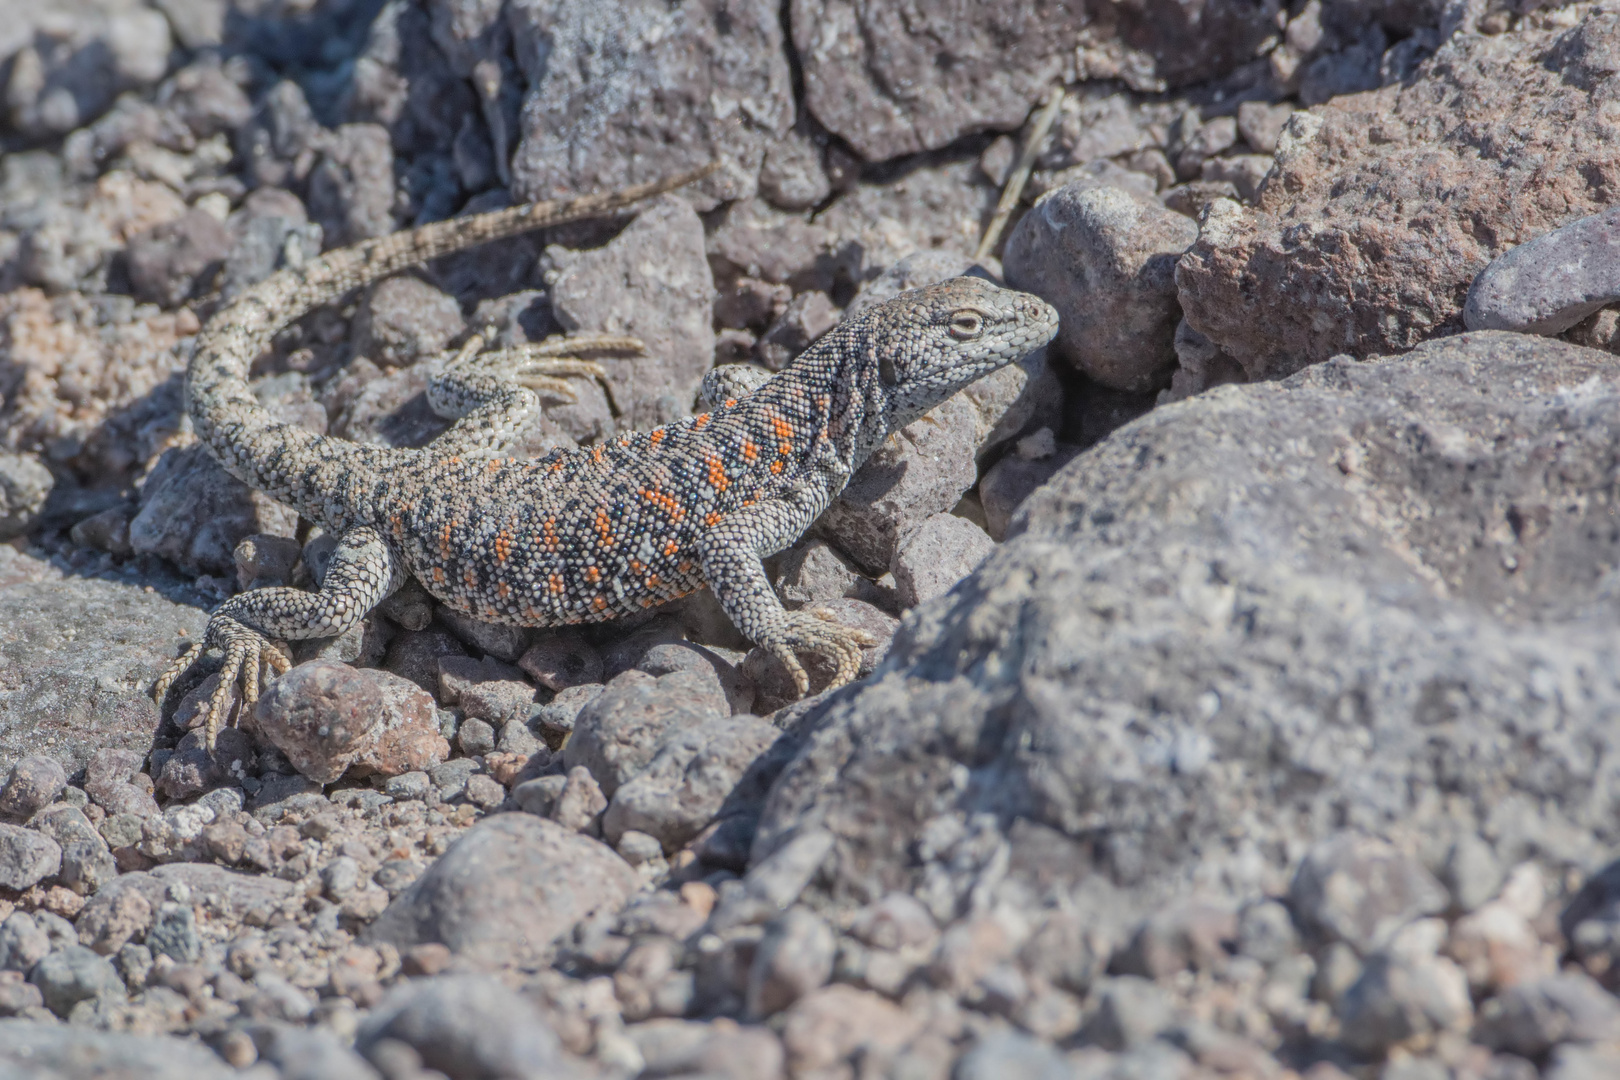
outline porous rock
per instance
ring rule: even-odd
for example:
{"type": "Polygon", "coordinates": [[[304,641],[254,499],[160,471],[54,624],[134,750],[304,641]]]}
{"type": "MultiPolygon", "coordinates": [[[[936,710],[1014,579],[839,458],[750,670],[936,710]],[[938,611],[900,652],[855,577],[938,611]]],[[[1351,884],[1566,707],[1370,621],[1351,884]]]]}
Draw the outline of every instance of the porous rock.
{"type": "Polygon", "coordinates": [[[718,159],[723,167],[690,195],[708,210],[717,202],[753,196],[765,150],[792,127],[794,110],[779,8],[765,0],[730,3],[708,0],[673,7],[645,0],[604,8],[590,0],[547,0],[516,6],[508,16],[514,51],[529,87],[522,114],[522,140],[512,160],[513,181],[519,198],[552,198],[658,179],[718,159]]]}
{"type": "Polygon", "coordinates": [[[1391,352],[1461,329],[1468,286],[1492,259],[1550,229],[1607,209],[1601,192],[1620,171],[1606,102],[1616,73],[1612,55],[1620,36],[1620,13],[1594,10],[1573,27],[1526,25],[1511,35],[1456,34],[1409,81],[1339,99],[1291,116],[1278,144],[1276,168],[1252,210],[1221,201],[1210,205],[1197,241],[1176,270],[1180,301],[1190,323],[1238,361],[1250,378],[1281,376],[1344,352],[1361,357],[1391,352]]]}
{"type": "Polygon", "coordinates": [[[0,588],[0,665],[8,674],[0,699],[0,766],[8,768],[25,756],[39,754],[54,758],[70,775],[84,766],[99,749],[117,748],[146,753],[161,720],[147,690],[179,646],[197,638],[207,617],[201,610],[179,604],[136,586],[79,577],[46,583],[22,583],[0,588]]]}
{"type": "Polygon", "coordinates": [[[297,667],[270,684],[255,709],[252,721],[262,736],[279,749],[300,773],[318,782],[329,783],[354,766],[388,776],[426,768],[444,760],[449,754],[448,742],[442,737],[432,697],[404,678],[385,671],[353,668],[329,661],[314,661],[297,667]]]}

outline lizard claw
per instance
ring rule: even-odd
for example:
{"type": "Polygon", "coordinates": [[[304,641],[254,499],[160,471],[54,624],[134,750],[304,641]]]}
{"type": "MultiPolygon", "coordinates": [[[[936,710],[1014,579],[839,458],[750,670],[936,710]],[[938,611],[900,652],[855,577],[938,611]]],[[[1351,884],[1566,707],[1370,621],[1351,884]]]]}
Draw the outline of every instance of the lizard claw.
{"type": "Polygon", "coordinates": [[[808,674],[795,654],[795,649],[826,656],[833,661],[836,670],[826,689],[835,689],[852,681],[859,672],[862,646],[875,645],[876,639],[866,632],[839,624],[830,612],[818,610],[788,612],[786,630],[780,639],[765,647],[781,662],[793,679],[799,696],[807,696],[810,688],[808,674]]]}
{"type": "Polygon", "coordinates": [[[259,696],[261,680],[290,670],[291,661],[282,648],[257,631],[228,616],[216,614],[210,621],[202,643],[192,645],[166,669],[153,686],[153,698],[160,704],[174,682],[194,664],[208,645],[224,649],[224,661],[216,688],[200,709],[206,719],[205,742],[210,754],[214,750],[218,735],[230,713],[232,691],[239,679],[242,687],[242,706],[248,708],[255,704],[259,696]]]}

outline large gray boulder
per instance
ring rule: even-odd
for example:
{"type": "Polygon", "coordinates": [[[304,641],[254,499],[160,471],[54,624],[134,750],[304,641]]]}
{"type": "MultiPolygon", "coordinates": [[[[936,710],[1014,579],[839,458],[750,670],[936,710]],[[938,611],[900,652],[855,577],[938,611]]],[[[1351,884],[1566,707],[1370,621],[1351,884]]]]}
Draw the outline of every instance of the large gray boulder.
{"type": "Polygon", "coordinates": [[[753,850],[755,865],[802,834],[830,831],[833,848],[811,888],[847,904],[911,890],[943,921],[999,900],[1031,913],[1042,896],[1077,906],[1089,925],[1119,943],[1144,914],[1198,886],[1240,902],[1283,890],[1310,846],[1344,833],[1374,834],[1436,867],[1460,838],[1489,845],[1504,866],[1529,856],[1589,873],[1613,848],[1620,685],[1611,659],[1620,643],[1620,537],[1612,523],[1620,377],[1606,354],[1515,334],[1478,333],[1426,345],[1407,356],[1373,363],[1339,359],[1280,383],[1223,388],[1149,414],[1076,459],[1019,511],[1007,542],[958,588],[909,615],[878,674],[798,721],[808,743],[771,792],[753,850]]]}

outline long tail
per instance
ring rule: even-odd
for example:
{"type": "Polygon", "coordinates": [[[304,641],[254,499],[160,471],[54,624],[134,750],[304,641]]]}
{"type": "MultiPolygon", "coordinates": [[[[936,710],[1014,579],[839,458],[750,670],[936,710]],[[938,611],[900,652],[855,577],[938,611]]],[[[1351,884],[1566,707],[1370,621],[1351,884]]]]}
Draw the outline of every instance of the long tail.
{"type": "Polygon", "coordinates": [[[270,276],[220,310],[198,336],[186,383],[187,408],[197,434],[221,465],[242,481],[330,526],[340,526],[352,516],[371,518],[366,509],[352,504],[373,486],[365,481],[389,452],[315,434],[274,420],[259,404],[246,381],[251,361],[269,346],[274,335],[309,311],[358,287],[442,255],[536,229],[602,215],[693,182],[716,170],[718,161],[701,168],[611,193],[534,203],[466,218],[450,219],[355,244],[270,276]]]}

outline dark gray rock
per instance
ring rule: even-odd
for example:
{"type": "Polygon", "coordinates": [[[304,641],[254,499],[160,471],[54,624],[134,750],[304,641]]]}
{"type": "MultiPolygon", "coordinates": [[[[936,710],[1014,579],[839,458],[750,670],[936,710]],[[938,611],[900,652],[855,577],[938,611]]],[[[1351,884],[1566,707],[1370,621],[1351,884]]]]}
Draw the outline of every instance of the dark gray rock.
{"type": "Polygon", "coordinates": [[[322,154],[309,179],[309,209],[312,219],[321,226],[328,249],[393,232],[395,225],[393,211],[395,202],[394,157],[389,131],[381,125],[369,123],[343,124],[321,141],[322,154]]]}
{"type": "Polygon", "coordinates": [[[1268,11],[1246,3],[1214,3],[1193,10],[1168,0],[1095,9],[1070,0],[1056,0],[1014,8],[932,5],[909,9],[861,5],[845,0],[795,0],[790,10],[794,41],[804,65],[806,103],[815,118],[871,161],[943,146],[972,131],[1018,128],[1032,106],[1055,80],[1122,79],[1135,90],[1158,90],[1211,77],[1251,60],[1260,42],[1277,31],[1268,11]]]}
{"type": "Polygon", "coordinates": [[[1620,1002],[1587,975],[1567,973],[1509,987],[1482,1005],[1474,1037],[1494,1049],[1508,1051],[1528,1058],[1541,1059],[1560,1043],[1613,1043],[1620,1038],[1620,1002]]]}
{"type": "Polygon", "coordinates": [[[369,940],[387,942],[403,950],[420,943],[438,942],[448,946],[467,963],[486,970],[543,966],[552,945],[592,911],[619,909],[639,884],[635,872],[608,847],[557,824],[529,814],[503,814],[481,823],[464,834],[430,869],[403,891],[367,931],[369,940]]]}
{"type": "Polygon", "coordinates": [[[871,456],[816,523],[818,532],[874,575],[888,571],[901,537],[935,514],[951,510],[976,480],[975,456],[977,415],[972,405],[958,395],[900,431],[871,456]]]}
{"type": "Polygon", "coordinates": [[[705,251],[703,225],[689,203],[671,194],[645,205],[634,221],[605,247],[576,253],[555,246],[546,250],[557,272],[551,288],[556,319],[569,331],[602,331],[633,336],[646,343],[647,355],[627,358],[601,357],[619,416],[633,428],[644,429],[689,414],[702,376],[712,366],[715,340],[712,325],[714,282],[705,251]]]}
{"type": "Polygon", "coordinates": [[[1199,237],[1196,224],[1151,198],[1107,185],[1082,180],[1046,195],[1020,221],[1007,243],[1005,259],[1008,284],[1037,294],[1057,308],[1063,322],[1055,347],[1073,366],[1104,385],[1127,391],[1149,390],[1166,382],[1175,361],[1173,339],[1181,311],[1176,296],[1175,268],[1180,255],[1199,237]]]}
{"type": "Polygon", "coordinates": [[[356,353],[383,365],[402,366],[443,351],[465,326],[460,307],[454,298],[415,276],[401,275],[382,281],[371,289],[358,309],[351,333],[356,353]]]}
{"type": "Polygon", "coordinates": [[[1502,253],[1482,271],[1471,286],[1463,310],[1464,324],[1471,330],[1506,330],[1552,336],[1567,331],[1595,312],[1620,299],[1620,281],[1613,273],[1620,260],[1620,212],[1612,210],[1575,220],[1502,253]]]}
{"type": "Polygon", "coordinates": [[[603,661],[599,652],[574,635],[554,633],[538,635],[524,654],[518,660],[518,665],[541,685],[553,691],[561,691],[585,684],[601,683],[603,673],[603,661]]]}
{"type": "Polygon", "coordinates": [[[832,928],[821,918],[802,907],[794,907],[769,924],[755,954],[749,975],[747,994],[747,1011],[752,1017],[765,1018],[778,1013],[806,994],[825,985],[832,973],[837,940],[832,928]]]}
{"type": "Polygon", "coordinates": [[[57,842],[38,832],[13,825],[0,824],[0,885],[20,892],[57,873],[61,866],[62,848],[57,842]]]}
{"type": "Polygon", "coordinates": [[[129,525],[129,543],[136,553],[162,556],[191,573],[208,573],[229,578],[235,574],[234,550],[242,540],[253,534],[295,535],[297,521],[295,512],[243,484],[220,467],[200,444],[167,451],[142,483],[140,509],[129,525]]]}
{"type": "Polygon", "coordinates": [[[32,915],[26,912],[15,911],[0,923],[0,970],[27,973],[51,951],[51,942],[45,930],[40,927],[32,915]]]}
{"type": "Polygon", "coordinates": [[[322,249],[322,228],[310,222],[304,205],[294,194],[279,187],[266,186],[249,193],[238,210],[225,221],[231,236],[231,246],[221,271],[221,292],[228,297],[233,296],[291,262],[297,263],[316,257],[322,249]]]}
{"type": "Polygon", "coordinates": [[[474,975],[447,975],[401,983],[365,1019],[356,1037],[356,1049],[380,1067],[384,1064],[379,1045],[390,1039],[414,1048],[424,1066],[451,1076],[471,1080],[534,1080],[575,1075],[564,1059],[560,1043],[532,1002],[491,978],[474,975]]]}
{"type": "Polygon", "coordinates": [[[602,826],[608,841],[615,844],[628,829],[654,836],[668,852],[678,850],[720,817],[757,817],[767,791],[792,750],[791,740],[776,748],[783,735],[774,725],[750,716],[733,716],[708,721],[664,738],[657,752],[645,768],[616,789],[602,826]]]}
{"type": "Polygon", "coordinates": [[[225,224],[204,210],[192,209],[176,220],[157,225],[131,238],[126,254],[131,283],[138,298],[167,307],[179,306],[200,288],[206,289],[220,270],[232,247],[232,237],[225,224]]]}
{"type": "Polygon", "coordinates": [[[563,756],[568,768],[584,766],[594,775],[609,799],[626,782],[646,768],[668,737],[730,714],[724,692],[714,674],[686,668],[657,678],[640,671],[628,671],[611,680],[604,691],[579,712],[563,756]]]}
{"type": "Polygon", "coordinates": [[[809,290],[795,296],[756,344],[755,352],[760,362],[773,371],[780,371],[795,357],[839,321],[839,312],[825,292],[809,290]]]}
{"type": "Polygon", "coordinates": [[[894,554],[891,570],[895,577],[897,597],[902,608],[909,608],[942,595],[973,570],[995,548],[995,542],[977,524],[952,514],[944,513],[932,516],[902,536],[894,554]]]}
{"type": "Polygon", "coordinates": [[[656,179],[718,159],[724,167],[692,192],[706,210],[721,201],[752,197],[764,152],[793,125],[794,107],[779,8],[765,0],[731,3],[709,0],[673,7],[641,0],[606,10],[588,0],[549,0],[512,9],[508,16],[514,52],[529,86],[522,114],[522,140],[512,159],[513,188],[520,199],[550,198],[656,179]]]}
{"type": "Polygon", "coordinates": [[[29,981],[41,990],[46,1008],[65,1019],[76,1004],[84,1000],[124,995],[124,985],[112,963],[85,946],[72,945],[47,955],[29,973],[29,981]]]}
{"type": "MultiPolygon", "coordinates": [[[[1620,686],[1605,672],[1615,622],[1612,534],[1583,523],[1603,514],[1616,441],[1607,416],[1620,392],[1608,355],[1517,334],[1464,335],[1379,363],[1336,361],[1279,383],[1222,388],[1140,418],[1081,456],[1025,505],[1026,525],[944,601],[917,609],[900,629],[880,677],[827,700],[795,720],[808,741],[771,790],[752,852],[756,863],[807,835],[828,836],[832,850],[813,887],[824,900],[909,891],[946,916],[999,895],[1079,903],[1091,929],[1118,946],[1150,912],[1222,873],[1237,904],[1261,898],[1298,870],[1279,845],[1301,853],[1344,832],[1375,836],[1438,866],[1459,831],[1485,831],[1503,863],[1537,855],[1569,865],[1596,865],[1615,841],[1610,804],[1616,776],[1591,764],[1613,734],[1603,716],[1620,704],[1620,686]],[[1247,819],[1241,842],[1230,837],[1232,805],[1289,807],[1247,819]],[[1538,733],[1533,750],[1516,735],[1530,723],[1538,733]]],[[[1418,876],[1413,914],[1447,903],[1443,888],[1418,876]]]]}
{"type": "Polygon", "coordinates": [[[1031,459],[1019,453],[1007,454],[994,464],[980,481],[979,494],[986,521],[986,533],[999,543],[1009,537],[1018,510],[1032,493],[1050,480],[1080,452],[1078,447],[1070,445],[1054,445],[1051,454],[1031,459]]]}

